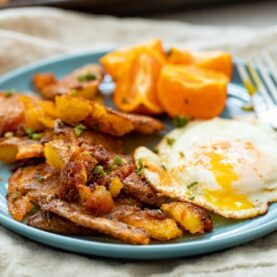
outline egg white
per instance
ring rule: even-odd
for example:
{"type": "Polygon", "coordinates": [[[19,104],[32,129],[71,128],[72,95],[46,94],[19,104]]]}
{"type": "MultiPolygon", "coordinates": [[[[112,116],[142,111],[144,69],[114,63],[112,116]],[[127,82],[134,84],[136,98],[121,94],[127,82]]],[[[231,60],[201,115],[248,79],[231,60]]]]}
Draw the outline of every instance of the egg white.
{"type": "Polygon", "coordinates": [[[238,120],[230,120],[218,118],[206,121],[194,121],[184,128],[174,130],[165,137],[158,146],[158,155],[144,147],[139,147],[135,152],[134,157],[137,163],[143,161],[144,169],[143,173],[148,182],[160,193],[175,199],[188,201],[228,218],[251,218],[258,215],[263,214],[267,211],[269,203],[277,201],[277,134],[273,130],[259,122],[246,122],[238,120]]]}

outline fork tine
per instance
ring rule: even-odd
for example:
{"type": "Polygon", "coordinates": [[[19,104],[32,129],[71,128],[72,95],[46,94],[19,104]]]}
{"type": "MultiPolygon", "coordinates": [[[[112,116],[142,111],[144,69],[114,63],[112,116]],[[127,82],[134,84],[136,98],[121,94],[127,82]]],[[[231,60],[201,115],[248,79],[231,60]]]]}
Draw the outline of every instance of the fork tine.
{"type": "MultiPolygon", "coordinates": [[[[263,97],[264,101],[267,106],[270,106],[271,100],[269,99],[264,87],[257,73],[253,66],[249,64],[247,66],[252,78],[253,79],[255,84],[251,81],[249,74],[244,66],[240,64],[238,64],[237,69],[238,67],[239,74],[242,80],[245,87],[248,91],[250,95],[250,96],[254,96],[254,95],[258,89],[260,93],[263,97]]],[[[255,109],[256,111],[256,106],[255,109]]]]}
{"type": "Polygon", "coordinates": [[[256,86],[254,86],[244,66],[240,64],[237,64],[237,68],[241,79],[250,96],[253,96],[255,94],[256,90],[256,86]]]}
{"type": "Polygon", "coordinates": [[[261,54],[261,58],[262,57],[264,62],[268,68],[269,68],[272,73],[272,75],[277,83],[277,69],[276,65],[275,65],[267,52],[263,51],[261,54]]]}
{"type": "Polygon", "coordinates": [[[267,90],[256,69],[250,64],[248,64],[247,67],[251,75],[251,76],[255,83],[257,91],[261,94],[264,99],[265,103],[269,106],[268,107],[272,108],[274,105],[273,101],[270,96],[267,90]]]}
{"type": "Polygon", "coordinates": [[[270,98],[271,96],[275,101],[276,105],[277,103],[277,90],[274,83],[269,74],[268,70],[265,66],[263,61],[262,58],[258,57],[256,60],[258,65],[261,76],[265,83],[268,88],[268,90],[266,90],[270,98]]]}
{"type": "Polygon", "coordinates": [[[252,77],[255,83],[256,84],[253,84],[250,78],[250,76],[246,69],[244,65],[238,64],[237,63],[237,68],[241,79],[244,85],[244,86],[248,91],[250,95],[251,96],[250,100],[254,107],[256,115],[260,118],[260,117],[263,113],[268,107],[267,102],[266,104],[265,99],[260,93],[256,94],[256,88],[259,84],[259,80],[257,74],[253,68],[249,68],[249,72],[253,71],[252,72],[252,77]],[[256,95],[253,97],[252,96],[256,95]]]}

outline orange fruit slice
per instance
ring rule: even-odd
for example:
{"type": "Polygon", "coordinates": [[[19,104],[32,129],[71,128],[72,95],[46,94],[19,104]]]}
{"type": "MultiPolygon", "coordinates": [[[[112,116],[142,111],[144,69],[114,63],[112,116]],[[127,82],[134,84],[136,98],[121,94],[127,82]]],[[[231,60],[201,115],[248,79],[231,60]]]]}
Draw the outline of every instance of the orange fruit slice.
{"type": "Polygon", "coordinates": [[[193,118],[199,118],[208,119],[219,115],[223,111],[227,95],[227,90],[228,78],[222,73],[193,66],[186,66],[166,65],[162,69],[158,83],[158,98],[165,111],[172,117],[184,115],[193,118]]]}
{"type": "Polygon", "coordinates": [[[159,102],[157,95],[157,84],[161,69],[165,62],[161,56],[151,49],[144,49],[143,52],[137,54],[129,65],[124,68],[123,77],[118,79],[114,93],[114,102],[118,109],[127,112],[131,112],[147,114],[158,114],[164,112],[159,102]]]}
{"type": "Polygon", "coordinates": [[[110,74],[113,79],[113,80],[117,81],[124,71],[125,66],[132,62],[132,61],[138,54],[148,50],[152,50],[158,54],[161,58],[165,60],[166,56],[162,46],[161,40],[157,39],[156,39],[145,43],[117,50],[110,53],[109,53],[101,58],[100,61],[104,68],[107,73],[110,74]]]}
{"type": "Polygon", "coordinates": [[[177,48],[171,48],[168,58],[168,63],[172,64],[185,65],[193,64],[197,66],[202,68],[214,70],[223,73],[231,79],[233,67],[232,60],[232,56],[230,53],[219,51],[215,51],[195,52],[187,50],[181,50],[177,48]]]}

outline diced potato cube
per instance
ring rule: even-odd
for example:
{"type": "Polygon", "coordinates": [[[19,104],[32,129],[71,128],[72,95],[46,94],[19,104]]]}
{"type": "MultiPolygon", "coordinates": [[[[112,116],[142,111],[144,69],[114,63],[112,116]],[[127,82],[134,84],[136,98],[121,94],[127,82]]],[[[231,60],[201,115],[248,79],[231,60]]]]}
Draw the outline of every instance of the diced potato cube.
{"type": "Polygon", "coordinates": [[[212,222],[209,216],[205,210],[194,205],[190,203],[184,202],[173,202],[171,203],[162,205],[161,208],[164,212],[173,218],[186,230],[193,234],[198,233],[202,234],[206,231],[211,231],[212,229],[212,222]]]}
{"type": "Polygon", "coordinates": [[[56,99],[56,103],[57,113],[60,119],[66,122],[71,123],[77,123],[87,118],[90,113],[92,108],[89,102],[88,102],[83,99],[81,99],[69,96],[63,95],[65,96],[57,96],[56,99]]]}
{"type": "Polygon", "coordinates": [[[68,143],[66,143],[62,140],[53,140],[53,141],[46,143],[44,149],[44,153],[46,160],[47,163],[55,168],[59,170],[62,170],[67,162],[68,162],[70,156],[72,152],[71,151],[72,146],[68,143]]]}
{"type": "Polygon", "coordinates": [[[120,193],[121,189],[123,188],[123,184],[120,180],[118,176],[114,177],[116,178],[113,178],[109,186],[109,190],[113,198],[117,197],[120,193]]]}

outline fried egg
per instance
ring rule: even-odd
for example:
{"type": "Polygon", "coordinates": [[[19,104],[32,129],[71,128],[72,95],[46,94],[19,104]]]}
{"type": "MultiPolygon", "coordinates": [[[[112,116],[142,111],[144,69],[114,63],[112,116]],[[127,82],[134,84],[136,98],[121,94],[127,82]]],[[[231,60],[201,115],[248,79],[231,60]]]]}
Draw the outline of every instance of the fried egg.
{"type": "Polygon", "coordinates": [[[191,122],[187,127],[174,130],[165,137],[158,146],[158,155],[144,147],[137,148],[134,154],[136,165],[149,183],[160,193],[172,198],[191,202],[227,218],[251,218],[266,212],[270,202],[277,202],[277,135],[275,131],[259,122],[248,122],[216,118],[211,120],[191,122]]]}

